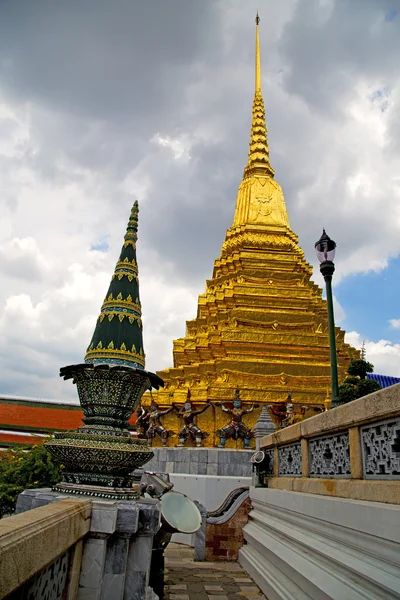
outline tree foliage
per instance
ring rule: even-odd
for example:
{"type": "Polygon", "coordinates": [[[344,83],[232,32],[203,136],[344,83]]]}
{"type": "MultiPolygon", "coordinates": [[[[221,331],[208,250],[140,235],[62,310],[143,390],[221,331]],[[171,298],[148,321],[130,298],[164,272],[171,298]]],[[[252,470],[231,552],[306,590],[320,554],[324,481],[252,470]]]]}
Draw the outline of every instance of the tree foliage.
{"type": "Polygon", "coordinates": [[[360,380],[358,384],[357,385],[357,398],[362,397],[369,394],[379,390],[381,386],[377,381],[368,379],[363,379],[365,380],[360,380]]]}
{"type": "Polygon", "coordinates": [[[60,469],[53,461],[50,455],[43,446],[35,446],[31,448],[14,447],[7,451],[0,453],[0,518],[15,511],[15,507],[18,496],[25,488],[34,488],[49,487],[60,481],[60,469]]]}
{"type": "Polygon", "coordinates": [[[362,397],[381,389],[381,385],[377,381],[368,379],[366,377],[367,373],[373,373],[373,365],[364,359],[359,359],[357,360],[352,360],[347,370],[347,375],[342,383],[339,387],[339,402],[343,404],[362,397]]]}
{"type": "Polygon", "coordinates": [[[358,377],[363,380],[366,378],[367,373],[372,373],[374,368],[372,364],[365,360],[361,359],[357,360],[352,360],[346,372],[351,376],[358,377]]]}

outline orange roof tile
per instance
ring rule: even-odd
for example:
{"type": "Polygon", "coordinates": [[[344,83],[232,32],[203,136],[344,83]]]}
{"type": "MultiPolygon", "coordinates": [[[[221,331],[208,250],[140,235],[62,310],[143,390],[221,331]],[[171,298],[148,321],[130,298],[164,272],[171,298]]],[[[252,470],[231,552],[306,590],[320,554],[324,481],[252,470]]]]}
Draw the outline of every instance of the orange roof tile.
{"type": "MultiPolygon", "coordinates": [[[[40,432],[64,431],[74,429],[82,425],[83,414],[80,406],[72,405],[58,404],[47,402],[32,402],[25,400],[13,400],[0,399],[0,429],[10,429],[10,436],[12,430],[24,431],[25,430],[31,433],[40,432]]],[[[20,439],[14,443],[38,443],[32,441],[31,437],[27,436],[29,441],[21,441],[22,436],[13,436],[20,439]]],[[[134,412],[130,420],[130,426],[135,424],[136,416],[134,412]]],[[[0,440],[7,441],[11,440],[4,440],[4,434],[0,434],[0,440]]],[[[43,441],[43,438],[34,438],[39,440],[43,441]]]]}

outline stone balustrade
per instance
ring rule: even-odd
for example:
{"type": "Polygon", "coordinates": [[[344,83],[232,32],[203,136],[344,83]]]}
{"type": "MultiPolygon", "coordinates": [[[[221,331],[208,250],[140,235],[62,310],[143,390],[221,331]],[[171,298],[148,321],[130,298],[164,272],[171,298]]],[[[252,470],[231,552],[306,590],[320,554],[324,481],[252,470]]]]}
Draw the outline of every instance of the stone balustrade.
{"type": "Polygon", "coordinates": [[[400,599],[400,383],[262,438],[261,446],[270,458],[265,488],[250,488],[252,507],[248,522],[243,529],[245,544],[239,551],[239,561],[269,598],[276,600],[387,600],[400,599]]]}
{"type": "Polygon", "coordinates": [[[0,598],[12,593],[10,600],[21,598],[45,598],[45,590],[51,591],[49,598],[65,597],[69,600],[73,600],[77,593],[82,558],[83,538],[89,533],[91,513],[91,500],[68,499],[14,516],[0,520],[0,598]]]}
{"type": "Polygon", "coordinates": [[[15,600],[30,598],[41,600],[121,600],[128,598],[143,600],[152,596],[148,586],[154,535],[159,531],[161,514],[159,501],[151,498],[141,498],[136,501],[105,501],[90,499],[81,499],[45,490],[26,490],[19,496],[16,515],[0,520],[0,597],[15,600]]]}
{"type": "Polygon", "coordinates": [[[261,447],[270,458],[267,484],[269,488],[342,497],[363,500],[400,504],[400,383],[332,410],[328,411],[276,432],[261,439],[261,447]]]}

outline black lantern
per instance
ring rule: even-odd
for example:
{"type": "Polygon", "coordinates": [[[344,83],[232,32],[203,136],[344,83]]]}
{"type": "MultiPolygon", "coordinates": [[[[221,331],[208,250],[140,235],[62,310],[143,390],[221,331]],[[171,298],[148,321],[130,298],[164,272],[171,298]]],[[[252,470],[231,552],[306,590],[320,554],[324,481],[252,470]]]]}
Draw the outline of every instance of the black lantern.
{"type": "Polygon", "coordinates": [[[318,260],[321,263],[325,261],[330,261],[332,262],[335,256],[336,243],[326,234],[325,229],[323,229],[323,232],[320,238],[315,244],[315,248],[318,260]]]}
{"type": "Polygon", "coordinates": [[[326,290],[328,317],[328,321],[330,348],[331,382],[332,393],[331,408],[338,406],[338,376],[336,346],[336,336],[334,318],[332,288],[331,284],[335,266],[333,262],[335,255],[336,243],[328,237],[324,229],[320,238],[315,244],[315,248],[318,259],[320,263],[320,271],[324,278],[326,286],[326,290]]]}

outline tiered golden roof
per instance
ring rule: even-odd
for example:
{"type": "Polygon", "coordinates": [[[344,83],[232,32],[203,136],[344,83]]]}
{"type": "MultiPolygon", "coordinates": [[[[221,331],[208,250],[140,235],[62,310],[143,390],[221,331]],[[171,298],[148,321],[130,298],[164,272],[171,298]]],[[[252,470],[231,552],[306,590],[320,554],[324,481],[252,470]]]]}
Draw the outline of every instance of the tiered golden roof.
{"type": "MultiPolygon", "coordinates": [[[[165,380],[165,388],[153,394],[157,403],[162,406],[184,402],[189,388],[193,405],[220,401],[231,402],[238,386],[243,402],[276,403],[284,401],[290,391],[294,404],[324,406],[326,392],[330,387],[329,344],[326,301],[322,299],[322,290],[310,280],[313,268],[306,262],[295,233],[291,230],[282,189],[274,178],[274,172],[270,164],[264,106],[262,95],[258,22],[257,14],[256,25],[256,80],[248,160],[238,192],[233,224],[227,231],[220,258],[215,261],[212,279],[207,281],[205,292],[199,296],[197,318],[187,322],[186,336],[173,342],[174,367],[157,373],[165,380]]],[[[217,445],[216,431],[227,422],[219,407],[198,417],[198,426],[210,433],[204,445],[217,445]]],[[[339,376],[343,374],[350,359],[351,348],[344,342],[344,331],[337,328],[337,343],[339,376]]],[[[175,414],[171,412],[165,419],[164,426],[177,433],[180,425],[175,414]]],[[[256,422],[260,409],[247,418],[249,426],[256,422]]],[[[171,435],[169,445],[176,445],[176,438],[171,435]]],[[[227,447],[235,444],[229,441],[227,447]]]]}

